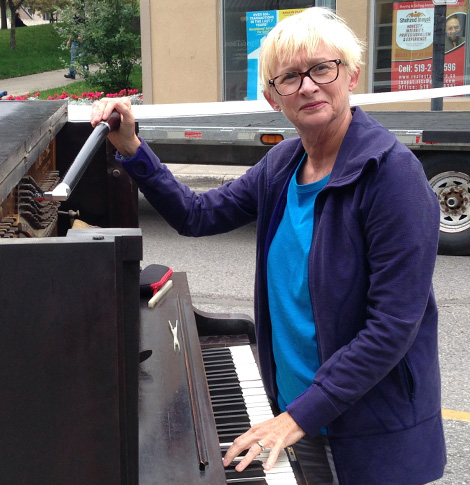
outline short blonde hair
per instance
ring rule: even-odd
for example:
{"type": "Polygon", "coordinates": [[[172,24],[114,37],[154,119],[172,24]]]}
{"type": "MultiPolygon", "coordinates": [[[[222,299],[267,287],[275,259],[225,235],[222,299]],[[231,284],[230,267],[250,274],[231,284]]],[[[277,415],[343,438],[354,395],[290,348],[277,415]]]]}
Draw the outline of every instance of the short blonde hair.
{"type": "Polygon", "coordinates": [[[280,73],[273,72],[279,60],[290,62],[298,53],[304,51],[307,56],[313,57],[317,48],[321,44],[337,52],[351,74],[356,72],[362,62],[361,58],[365,46],[340,17],[326,7],[311,7],[299,13],[286,18],[277,24],[268,34],[261,47],[259,62],[260,76],[264,91],[270,89],[269,80],[280,73]]]}

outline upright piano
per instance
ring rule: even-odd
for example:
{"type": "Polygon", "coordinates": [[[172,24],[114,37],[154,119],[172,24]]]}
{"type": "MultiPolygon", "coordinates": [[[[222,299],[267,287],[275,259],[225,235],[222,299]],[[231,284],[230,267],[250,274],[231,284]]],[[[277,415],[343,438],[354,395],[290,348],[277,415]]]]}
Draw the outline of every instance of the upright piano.
{"type": "Polygon", "coordinates": [[[243,475],[222,466],[221,457],[232,441],[255,423],[273,416],[257,371],[253,322],[247,315],[207,314],[193,307],[185,273],[172,274],[173,287],[153,309],[148,307],[148,297],[139,293],[142,252],[142,234],[138,227],[136,187],[114,160],[112,149],[108,143],[101,148],[68,201],[45,208],[34,204],[34,188],[51,188],[62,176],[91,131],[90,125],[68,123],[66,102],[32,102],[1,102],[0,107],[0,432],[0,485],[32,484],[47,485],[159,484],[216,485],[228,483],[277,484],[304,483],[291,449],[285,452],[272,472],[264,473],[261,456],[243,475]],[[86,228],[72,223],[74,219],[86,220],[86,228]]]}

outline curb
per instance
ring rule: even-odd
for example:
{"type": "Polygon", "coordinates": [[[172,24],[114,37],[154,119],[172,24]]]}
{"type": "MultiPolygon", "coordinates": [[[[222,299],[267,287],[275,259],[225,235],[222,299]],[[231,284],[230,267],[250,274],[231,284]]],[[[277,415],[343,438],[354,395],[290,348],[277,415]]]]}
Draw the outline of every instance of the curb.
{"type": "Polygon", "coordinates": [[[187,174],[174,174],[177,179],[181,182],[191,187],[206,187],[215,188],[220,186],[230,181],[236,180],[237,176],[228,176],[208,175],[204,176],[186,173],[187,174]]]}
{"type": "Polygon", "coordinates": [[[236,180],[240,176],[244,174],[249,167],[200,165],[176,164],[164,163],[179,181],[192,188],[202,189],[206,190],[210,188],[216,188],[230,181],[236,180]]]}

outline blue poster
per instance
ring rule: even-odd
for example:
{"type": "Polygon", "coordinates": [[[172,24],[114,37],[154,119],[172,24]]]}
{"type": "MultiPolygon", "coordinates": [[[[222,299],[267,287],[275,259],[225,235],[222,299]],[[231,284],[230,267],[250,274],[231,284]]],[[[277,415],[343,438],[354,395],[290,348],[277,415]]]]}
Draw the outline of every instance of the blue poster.
{"type": "Polygon", "coordinates": [[[247,99],[252,100],[263,99],[262,88],[259,81],[258,70],[258,65],[259,53],[263,40],[269,32],[277,23],[277,10],[271,10],[269,11],[247,12],[246,17],[247,49],[247,62],[248,66],[247,81],[247,99]]]}

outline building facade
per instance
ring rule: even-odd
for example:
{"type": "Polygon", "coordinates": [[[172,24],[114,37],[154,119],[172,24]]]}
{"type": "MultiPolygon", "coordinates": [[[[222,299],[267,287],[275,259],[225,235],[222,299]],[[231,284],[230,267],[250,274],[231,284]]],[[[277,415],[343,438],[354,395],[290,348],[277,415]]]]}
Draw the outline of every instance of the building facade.
{"type": "MultiPolygon", "coordinates": [[[[359,83],[356,93],[387,92],[469,84],[470,54],[466,48],[466,37],[469,32],[468,0],[315,0],[211,0],[187,1],[141,0],[142,57],[144,102],[151,104],[223,101],[256,99],[262,95],[257,82],[257,53],[263,37],[281,18],[313,5],[328,7],[338,13],[367,45],[359,83]]],[[[429,110],[432,102],[426,100],[367,107],[368,109],[429,110]]],[[[465,97],[444,98],[443,109],[448,110],[470,110],[470,100],[465,97]]]]}

